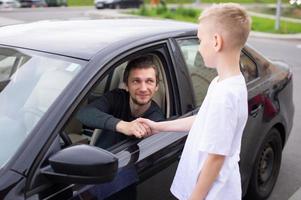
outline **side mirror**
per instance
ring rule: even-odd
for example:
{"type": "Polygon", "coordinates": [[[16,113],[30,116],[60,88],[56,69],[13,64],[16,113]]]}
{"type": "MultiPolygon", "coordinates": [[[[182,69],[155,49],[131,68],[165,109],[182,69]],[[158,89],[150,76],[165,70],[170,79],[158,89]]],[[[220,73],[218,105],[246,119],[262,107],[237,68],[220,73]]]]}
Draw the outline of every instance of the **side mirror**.
{"type": "Polygon", "coordinates": [[[69,147],[58,152],[49,158],[50,166],[41,169],[42,174],[46,175],[50,179],[54,181],[59,182],[71,184],[77,183],[78,184],[94,184],[103,183],[107,182],[112,181],[117,173],[118,167],[118,159],[111,153],[100,148],[87,145],[83,144],[69,147]]]}

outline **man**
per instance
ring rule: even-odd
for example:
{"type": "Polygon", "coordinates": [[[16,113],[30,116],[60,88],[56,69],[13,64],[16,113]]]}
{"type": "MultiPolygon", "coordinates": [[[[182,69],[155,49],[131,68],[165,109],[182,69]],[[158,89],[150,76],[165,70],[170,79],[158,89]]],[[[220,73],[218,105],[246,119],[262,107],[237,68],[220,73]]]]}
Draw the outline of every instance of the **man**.
{"type": "Polygon", "coordinates": [[[158,89],[158,83],[159,75],[158,70],[153,61],[153,56],[147,55],[135,59],[129,62],[124,72],[123,81],[125,85],[125,89],[116,89],[106,93],[85,107],[81,108],[77,114],[77,118],[85,125],[91,128],[103,129],[103,131],[96,142],[96,146],[103,148],[107,148],[123,140],[129,136],[134,136],[140,138],[147,132],[151,132],[149,128],[141,123],[137,122],[135,119],[141,117],[150,119],[154,121],[160,121],[164,119],[164,115],[157,104],[152,99],[155,93],[158,89]]]}

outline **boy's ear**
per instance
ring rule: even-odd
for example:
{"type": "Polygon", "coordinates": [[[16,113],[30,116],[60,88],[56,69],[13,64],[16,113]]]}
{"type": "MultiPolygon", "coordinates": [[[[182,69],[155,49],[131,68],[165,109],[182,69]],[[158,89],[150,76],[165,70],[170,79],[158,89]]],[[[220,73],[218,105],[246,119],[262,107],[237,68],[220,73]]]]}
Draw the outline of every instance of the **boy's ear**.
{"type": "Polygon", "coordinates": [[[214,33],[214,48],[216,52],[222,51],[221,50],[223,46],[223,39],[220,34],[216,33],[215,35],[214,33]]]}

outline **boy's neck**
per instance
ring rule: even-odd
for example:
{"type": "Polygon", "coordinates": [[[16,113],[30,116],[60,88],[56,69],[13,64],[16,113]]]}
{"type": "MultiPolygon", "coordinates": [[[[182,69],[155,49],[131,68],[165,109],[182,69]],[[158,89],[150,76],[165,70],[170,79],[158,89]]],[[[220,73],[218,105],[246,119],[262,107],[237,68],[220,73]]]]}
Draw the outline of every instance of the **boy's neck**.
{"type": "Polygon", "coordinates": [[[217,71],[219,78],[218,82],[219,81],[221,81],[230,77],[239,75],[240,74],[241,74],[239,62],[240,56],[240,52],[238,53],[234,53],[230,54],[230,53],[225,54],[221,54],[217,60],[217,71]]]}

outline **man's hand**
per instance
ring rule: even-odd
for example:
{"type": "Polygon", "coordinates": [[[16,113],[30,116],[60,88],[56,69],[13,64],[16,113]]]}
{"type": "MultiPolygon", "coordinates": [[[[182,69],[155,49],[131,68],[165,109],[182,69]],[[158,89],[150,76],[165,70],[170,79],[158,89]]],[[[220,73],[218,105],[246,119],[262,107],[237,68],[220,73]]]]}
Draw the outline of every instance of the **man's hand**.
{"type": "Polygon", "coordinates": [[[141,138],[151,134],[151,130],[149,126],[146,125],[148,124],[144,124],[138,121],[139,120],[135,120],[130,122],[123,121],[119,121],[121,122],[117,123],[116,128],[117,131],[129,136],[133,136],[132,135],[138,138],[141,138]]]}

